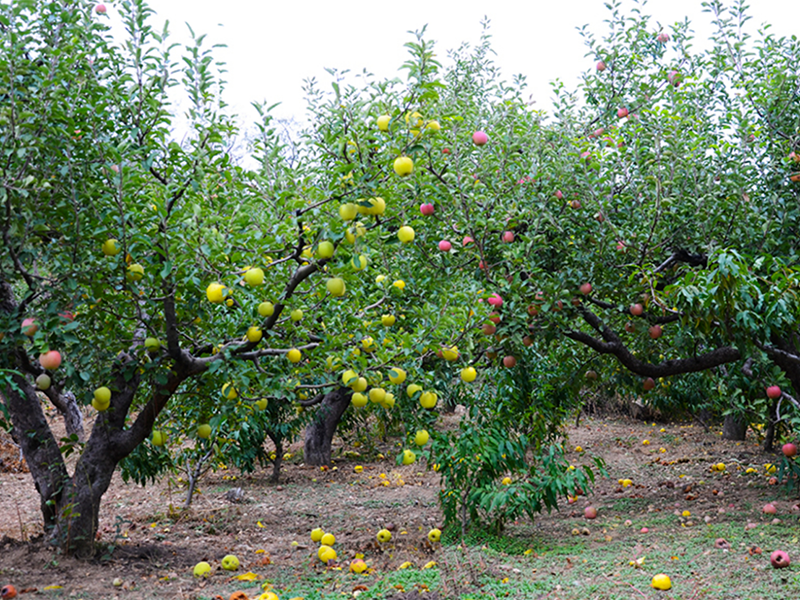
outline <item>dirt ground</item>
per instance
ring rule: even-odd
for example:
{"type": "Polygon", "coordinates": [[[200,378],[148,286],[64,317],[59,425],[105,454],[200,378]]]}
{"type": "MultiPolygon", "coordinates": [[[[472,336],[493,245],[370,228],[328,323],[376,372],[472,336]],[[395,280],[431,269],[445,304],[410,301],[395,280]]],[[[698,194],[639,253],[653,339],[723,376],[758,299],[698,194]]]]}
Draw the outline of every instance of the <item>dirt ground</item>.
{"type": "Polygon", "coordinates": [[[388,459],[369,463],[339,457],[330,471],[308,467],[291,459],[285,464],[281,484],[271,484],[266,470],[245,476],[227,469],[210,474],[201,482],[201,491],[188,514],[175,510],[183,501],[183,488],[173,480],[144,488],[115,478],[101,508],[101,541],[108,546],[94,562],[80,562],[63,557],[42,543],[38,495],[7,435],[0,440],[0,557],[0,585],[14,584],[22,598],[43,595],[56,598],[227,598],[237,588],[256,598],[265,582],[284,598],[403,598],[468,597],[470,584],[479,589],[488,576],[504,583],[526,571],[534,579],[548,573],[540,582],[543,593],[515,597],[572,598],[559,590],[577,558],[536,565],[547,555],[571,553],[585,557],[614,542],[635,558],[638,548],[631,541],[643,523],[658,529],[668,516],[678,533],[724,523],[747,529],[770,524],[773,515],[763,515],[760,507],[769,500],[776,505],[781,522],[797,531],[797,503],[793,494],[769,483],[765,463],[778,462],[778,456],[762,454],[752,433],[745,442],[723,441],[718,430],[707,431],[693,423],[646,423],[624,419],[589,418],[568,429],[570,458],[577,466],[598,455],[605,460],[609,476],[599,479],[591,495],[570,505],[565,499],[559,511],[510,526],[499,551],[488,552],[488,544],[497,549],[497,540],[472,541],[473,549],[456,544],[436,548],[427,541],[426,532],[442,523],[437,501],[438,476],[421,464],[399,467],[388,459]],[[317,544],[312,543],[308,533],[317,526],[335,534],[340,571],[327,569],[316,558],[317,544]],[[219,568],[222,557],[233,553],[242,561],[238,574],[254,573],[254,581],[241,581],[219,568]],[[347,575],[347,564],[362,554],[369,567],[369,576],[347,575]],[[215,570],[206,582],[192,578],[192,567],[203,559],[215,570]],[[382,548],[375,542],[376,531],[385,527],[393,532],[392,543],[382,548]],[[417,577],[400,581],[394,574],[407,561],[417,577]],[[582,517],[585,506],[596,506],[601,516],[591,522],[582,517]],[[229,502],[225,493],[238,486],[244,494],[241,502],[229,502]],[[467,565],[478,573],[472,579],[463,574],[467,565]],[[711,470],[716,463],[725,463],[724,471],[711,470]],[[439,563],[437,569],[423,570],[432,561],[439,563]]]}

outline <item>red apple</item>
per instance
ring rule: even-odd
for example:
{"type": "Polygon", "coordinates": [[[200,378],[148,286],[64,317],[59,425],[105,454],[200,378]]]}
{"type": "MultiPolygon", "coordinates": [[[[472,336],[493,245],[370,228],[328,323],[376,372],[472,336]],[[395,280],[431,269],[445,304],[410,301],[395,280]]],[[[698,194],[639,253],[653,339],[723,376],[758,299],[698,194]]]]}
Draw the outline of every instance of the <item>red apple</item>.
{"type": "Polygon", "coordinates": [[[555,197],[560,200],[563,199],[563,194],[560,189],[555,192],[555,197]]]}
{"type": "Polygon", "coordinates": [[[570,207],[574,209],[578,209],[582,207],[580,200],[576,199],[573,199],[570,203],[570,207]]]}
{"type": "Polygon", "coordinates": [[[676,88],[680,86],[682,78],[681,74],[678,71],[672,70],[667,75],[668,82],[676,88]]]}
{"type": "Polygon", "coordinates": [[[666,43],[669,41],[670,37],[667,33],[663,32],[657,36],[657,41],[661,43],[666,43]]]}
{"type": "Polygon", "coordinates": [[[53,370],[57,369],[60,365],[62,361],[61,355],[58,351],[52,350],[47,352],[40,355],[39,358],[40,365],[47,370],[53,370]]]}
{"type": "Polygon", "coordinates": [[[644,391],[649,391],[655,388],[655,382],[653,378],[649,377],[644,380],[643,387],[644,391]]]}
{"type": "Polygon", "coordinates": [[[602,60],[596,63],[596,70],[600,72],[602,72],[606,70],[606,65],[602,60]]]}
{"type": "Polygon", "coordinates": [[[597,516],[597,509],[591,506],[587,507],[586,507],[584,511],[584,515],[586,519],[595,519],[597,516]]]}
{"type": "Polygon", "coordinates": [[[498,325],[501,319],[500,315],[494,312],[490,313],[488,317],[491,322],[498,325]]]}
{"type": "Polygon", "coordinates": [[[775,550],[770,556],[770,561],[772,566],[777,569],[785,568],[790,566],[790,559],[787,553],[780,550],[775,550]]]}
{"type": "Polygon", "coordinates": [[[96,13],[101,15],[105,15],[107,12],[106,6],[103,4],[97,4],[95,8],[96,13]]]}
{"type": "Polygon", "coordinates": [[[780,387],[776,385],[771,386],[767,387],[766,392],[767,396],[771,399],[777,399],[781,397],[782,393],[780,387]]]}
{"type": "Polygon", "coordinates": [[[38,330],[38,326],[35,322],[35,318],[27,318],[22,321],[22,329],[24,334],[29,337],[33,337],[38,330]]]}
{"type": "Polygon", "coordinates": [[[522,342],[525,347],[529,347],[533,345],[533,338],[530,336],[527,336],[527,335],[523,337],[522,342]]]}
{"type": "Polygon", "coordinates": [[[762,512],[766,514],[771,514],[773,515],[777,513],[777,509],[772,503],[768,503],[762,508],[762,512]]]}
{"type": "Polygon", "coordinates": [[[486,133],[482,131],[475,131],[472,136],[473,143],[477,146],[481,146],[485,145],[488,141],[488,137],[486,133]]]}
{"type": "Polygon", "coordinates": [[[481,329],[485,335],[493,335],[496,331],[496,326],[491,323],[487,323],[482,325],[481,329]]]}
{"type": "Polygon", "coordinates": [[[597,372],[593,370],[588,370],[585,374],[586,379],[593,380],[593,381],[598,379],[598,374],[597,372]]]}
{"type": "Polygon", "coordinates": [[[581,153],[580,158],[588,161],[591,157],[591,152],[589,151],[585,151],[581,153]]]}
{"type": "Polygon", "coordinates": [[[502,236],[502,241],[506,243],[510,243],[514,241],[515,237],[514,233],[511,231],[505,231],[502,236]]]}
{"type": "Polygon", "coordinates": [[[618,118],[624,118],[628,116],[628,110],[626,107],[622,107],[618,109],[617,114],[618,118]]]}
{"type": "Polygon", "coordinates": [[[486,269],[485,261],[481,260],[478,265],[479,269],[484,270],[486,269]]]}
{"type": "Polygon", "coordinates": [[[533,304],[532,304],[527,307],[527,311],[530,316],[537,316],[539,312],[539,310],[537,306],[533,304]]]}
{"type": "Polygon", "coordinates": [[[633,333],[634,332],[636,328],[634,323],[630,321],[627,321],[624,327],[625,331],[629,333],[633,333]]]}
{"type": "Polygon", "coordinates": [[[444,252],[448,252],[452,249],[452,245],[449,241],[445,240],[441,240],[438,244],[438,247],[440,251],[444,252]]]}
{"type": "Polygon", "coordinates": [[[603,214],[601,213],[603,212],[598,212],[594,215],[594,219],[598,221],[599,223],[603,223],[605,219],[603,214]]]}
{"type": "Polygon", "coordinates": [[[493,306],[497,308],[499,308],[502,306],[503,302],[502,298],[496,293],[493,293],[487,300],[488,303],[493,306]]]}
{"type": "Polygon", "coordinates": [[[782,451],[785,456],[790,458],[797,455],[797,446],[793,443],[787,443],[782,446],[782,451]]]}
{"type": "Polygon", "coordinates": [[[571,304],[576,307],[581,305],[581,301],[579,297],[576,296],[571,299],[571,304]]]}
{"type": "Polygon", "coordinates": [[[59,317],[66,323],[68,323],[74,321],[74,315],[75,314],[70,311],[64,311],[66,312],[59,313],[59,317]]]}
{"type": "Polygon", "coordinates": [[[657,339],[662,335],[663,331],[661,326],[659,325],[654,325],[649,328],[649,334],[652,339],[657,339]]]}
{"type": "Polygon", "coordinates": [[[641,316],[643,313],[643,307],[641,304],[637,303],[632,305],[631,305],[629,309],[631,314],[635,316],[641,316]]]}
{"type": "Polygon", "coordinates": [[[451,154],[451,150],[449,148],[445,148],[442,150],[443,154],[451,154]]]}
{"type": "Polygon", "coordinates": [[[508,368],[512,368],[516,366],[517,362],[516,358],[514,356],[508,355],[503,358],[503,365],[508,368]]]}
{"type": "Polygon", "coordinates": [[[559,299],[553,306],[552,310],[555,312],[560,312],[563,308],[563,302],[559,299]]]}
{"type": "Polygon", "coordinates": [[[462,245],[465,246],[470,243],[471,243],[475,242],[473,238],[469,236],[466,236],[463,238],[462,245]]]}
{"type": "Polygon", "coordinates": [[[621,241],[617,241],[616,248],[616,250],[621,252],[625,252],[626,250],[625,244],[621,241]]]}
{"type": "Polygon", "coordinates": [[[435,210],[433,204],[428,203],[424,203],[420,206],[420,210],[423,215],[428,216],[434,214],[435,210]]]}
{"type": "Polygon", "coordinates": [[[583,295],[587,295],[592,291],[592,287],[591,283],[585,282],[587,283],[583,283],[580,287],[580,291],[583,295]]]}

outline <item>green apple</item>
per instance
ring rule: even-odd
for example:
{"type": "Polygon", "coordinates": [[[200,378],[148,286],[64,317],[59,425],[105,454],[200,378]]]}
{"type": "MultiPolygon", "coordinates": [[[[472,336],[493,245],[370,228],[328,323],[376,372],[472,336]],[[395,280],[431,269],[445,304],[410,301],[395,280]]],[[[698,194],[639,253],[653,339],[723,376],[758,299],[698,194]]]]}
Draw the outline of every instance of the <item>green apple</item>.
{"type": "Polygon", "coordinates": [[[344,280],[340,278],[329,278],[326,283],[326,290],[330,293],[332,297],[340,297],[344,295],[346,288],[344,280]]]}
{"type": "Polygon", "coordinates": [[[120,251],[119,242],[115,239],[112,238],[105,241],[102,245],[102,252],[107,256],[113,256],[117,255],[120,251]]]}
{"type": "Polygon", "coordinates": [[[274,315],[274,305],[270,302],[262,302],[258,307],[258,314],[262,317],[268,317],[274,315]]]}
{"type": "Polygon", "coordinates": [[[161,342],[157,338],[151,337],[145,338],[144,345],[148,352],[155,353],[159,352],[161,346],[161,342]]]}
{"type": "Polygon", "coordinates": [[[193,574],[195,578],[206,578],[210,576],[212,570],[211,565],[207,562],[203,561],[198,563],[195,566],[193,570],[193,574]]]}
{"type": "Polygon", "coordinates": [[[352,203],[344,203],[339,208],[339,214],[342,219],[346,221],[351,221],[357,216],[358,212],[358,208],[356,204],[352,203]]]}
{"type": "Polygon", "coordinates": [[[327,259],[331,258],[334,254],[335,248],[333,244],[329,241],[323,241],[318,244],[317,252],[318,256],[323,259],[327,259]]]}
{"type": "Polygon", "coordinates": [[[157,430],[152,432],[152,442],[154,446],[163,446],[166,442],[167,435],[162,432],[157,430]]]}
{"type": "Polygon", "coordinates": [[[297,322],[301,320],[303,317],[303,311],[300,309],[296,309],[292,311],[291,310],[290,317],[293,322],[297,322]]]}
{"type": "Polygon", "coordinates": [[[265,398],[263,398],[256,401],[256,404],[260,410],[264,410],[266,409],[268,404],[268,400],[265,398]]]}
{"type": "Polygon", "coordinates": [[[356,271],[361,271],[365,269],[368,264],[368,260],[366,256],[362,254],[356,257],[353,257],[350,262],[352,268],[356,271]]]}
{"type": "Polygon", "coordinates": [[[43,373],[38,376],[35,381],[36,385],[39,390],[45,391],[50,388],[51,384],[51,379],[48,375],[43,373]]]}
{"type": "Polygon", "coordinates": [[[402,156],[397,158],[394,162],[393,167],[395,172],[400,176],[406,176],[410,174],[413,170],[414,164],[412,159],[406,156],[402,156]]]}
{"type": "Polygon", "coordinates": [[[222,387],[222,396],[229,400],[233,400],[237,398],[238,392],[231,382],[226,382],[222,387]]]}
{"type": "Polygon", "coordinates": [[[135,263],[127,267],[127,275],[128,280],[135,282],[139,281],[143,278],[144,272],[144,267],[137,263],[135,263]]]}
{"type": "Polygon", "coordinates": [[[96,389],[94,392],[92,404],[94,408],[100,412],[107,410],[110,404],[111,392],[109,388],[103,386],[96,389]]]}
{"type": "Polygon", "coordinates": [[[198,437],[203,439],[207,439],[211,436],[212,429],[210,425],[205,423],[198,426],[197,433],[198,437]]]}
{"type": "Polygon", "coordinates": [[[221,565],[224,570],[231,571],[235,571],[239,569],[240,564],[239,559],[234,555],[230,554],[222,558],[221,565]]]}
{"type": "Polygon", "coordinates": [[[254,267],[256,268],[251,268],[246,271],[244,277],[245,282],[250,286],[253,287],[259,286],[263,284],[265,276],[264,271],[260,268],[254,267]]]}
{"type": "Polygon", "coordinates": [[[365,377],[359,377],[353,382],[352,382],[350,386],[353,391],[358,392],[362,392],[366,390],[368,383],[365,377]]]}

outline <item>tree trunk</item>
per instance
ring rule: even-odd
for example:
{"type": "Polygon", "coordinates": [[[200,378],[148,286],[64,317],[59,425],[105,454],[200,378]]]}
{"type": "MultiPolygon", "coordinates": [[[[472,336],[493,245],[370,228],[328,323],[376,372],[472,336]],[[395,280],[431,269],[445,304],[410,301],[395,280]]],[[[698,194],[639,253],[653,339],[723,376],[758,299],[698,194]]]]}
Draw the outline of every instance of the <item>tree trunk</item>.
{"type": "Polygon", "coordinates": [[[304,447],[305,463],[314,466],[328,466],[331,462],[331,444],[338,424],[350,403],[351,391],[347,388],[339,388],[326,394],[317,410],[313,419],[306,429],[304,447]]]}
{"type": "Polygon", "coordinates": [[[728,414],[724,416],[723,429],[723,439],[727,440],[740,441],[745,440],[747,425],[743,419],[739,418],[732,414],[728,414]]]}
{"type": "Polygon", "coordinates": [[[283,457],[283,442],[281,438],[277,436],[270,436],[275,446],[275,458],[273,462],[273,472],[270,481],[275,484],[279,483],[281,468],[283,457]]]}

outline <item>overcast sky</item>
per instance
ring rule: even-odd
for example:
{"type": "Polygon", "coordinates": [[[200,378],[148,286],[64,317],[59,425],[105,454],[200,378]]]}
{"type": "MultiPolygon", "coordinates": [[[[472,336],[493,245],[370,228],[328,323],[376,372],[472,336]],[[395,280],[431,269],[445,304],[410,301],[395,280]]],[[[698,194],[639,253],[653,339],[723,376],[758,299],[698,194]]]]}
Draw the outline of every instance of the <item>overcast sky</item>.
{"type": "MultiPolygon", "coordinates": [[[[167,19],[177,40],[186,39],[187,21],[197,33],[206,33],[208,42],[227,45],[215,55],[227,63],[227,100],[242,117],[250,114],[249,102],[256,100],[282,103],[277,116],[304,118],[303,79],[313,76],[328,86],[327,66],[359,72],[365,69],[379,76],[395,77],[408,52],[402,45],[412,38],[407,32],[428,25],[427,38],[435,40],[438,57],[446,60],[446,51],[466,42],[477,43],[484,15],[490,19],[496,59],[507,79],[518,73],[526,75],[537,108],[549,108],[550,82],[558,77],[571,86],[581,71],[595,63],[583,56],[587,50],[576,28],[587,24],[599,39],[605,32],[604,20],[609,14],[602,0],[459,0],[405,0],[401,2],[354,0],[227,0],[149,0],[160,23],[167,19]]],[[[710,33],[709,15],[702,12],[700,0],[650,0],[642,11],[649,14],[668,31],[670,24],[689,16],[700,47],[710,33]]],[[[761,23],[770,23],[776,35],[798,34],[800,2],[789,0],[753,0],[751,10],[753,31],[761,23]]],[[[114,0],[106,0],[110,18],[115,21],[114,0]]],[[[622,0],[622,8],[634,6],[632,0],[622,0]]]]}

